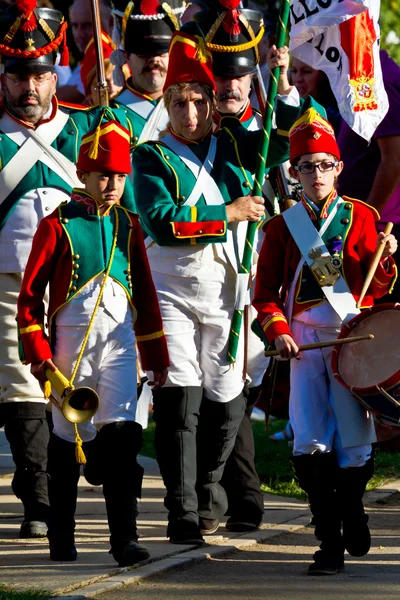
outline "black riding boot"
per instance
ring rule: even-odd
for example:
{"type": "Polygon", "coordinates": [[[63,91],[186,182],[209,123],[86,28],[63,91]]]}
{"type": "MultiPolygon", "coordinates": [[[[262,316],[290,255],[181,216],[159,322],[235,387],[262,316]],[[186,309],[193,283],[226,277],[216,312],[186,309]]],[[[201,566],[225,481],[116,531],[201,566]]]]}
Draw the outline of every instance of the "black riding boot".
{"type": "Polygon", "coordinates": [[[368,482],[373,475],[374,469],[373,457],[371,457],[364,466],[360,467],[342,468],[338,469],[337,490],[337,494],[341,519],[343,524],[343,539],[344,545],[349,554],[356,557],[365,556],[368,552],[371,545],[371,538],[368,526],[368,517],[365,513],[362,500],[365,489],[368,482]]]}
{"type": "Polygon", "coordinates": [[[198,516],[198,503],[196,489],[197,471],[196,467],[197,447],[197,429],[202,397],[202,387],[165,387],[154,392],[154,409],[153,418],[156,423],[155,438],[155,447],[157,459],[167,492],[164,503],[169,512],[167,535],[172,543],[191,544],[200,544],[204,542],[200,532],[198,516]]]}
{"type": "Polygon", "coordinates": [[[326,454],[317,452],[313,454],[294,456],[292,460],[299,484],[307,495],[315,526],[315,536],[321,542],[320,549],[314,555],[314,563],[309,567],[308,574],[313,575],[333,575],[344,567],[344,548],[341,533],[341,522],[335,488],[338,468],[335,454],[331,452],[326,454]]]}
{"type": "Polygon", "coordinates": [[[255,467],[255,454],[254,439],[251,418],[251,412],[257,400],[261,386],[247,389],[247,407],[237,433],[234,447],[228,459],[220,482],[225,490],[228,500],[228,510],[226,514],[230,515],[226,525],[227,530],[237,532],[250,531],[258,528],[262,520],[264,511],[263,500],[263,495],[260,490],[260,480],[255,467]]]}
{"type": "Polygon", "coordinates": [[[235,398],[228,402],[214,402],[203,396],[198,429],[197,444],[198,449],[197,460],[198,475],[197,480],[198,512],[200,519],[200,526],[203,533],[210,533],[215,532],[221,517],[225,514],[228,507],[227,497],[224,489],[220,483],[226,463],[234,447],[236,436],[246,408],[246,398],[242,392],[235,398]]]}
{"type": "Polygon", "coordinates": [[[74,561],[78,557],[74,542],[75,521],[74,517],[76,508],[78,484],[80,473],[80,465],[76,462],[75,451],[75,444],[64,440],[52,433],[50,437],[48,452],[49,491],[50,509],[48,536],[50,547],[50,559],[56,561],[74,561]]]}
{"type": "Polygon", "coordinates": [[[143,444],[142,428],[138,423],[131,421],[122,421],[104,425],[96,437],[96,449],[103,462],[102,474],[98,474],[103,483],[103,492],[106,503],[107,516],[110,530],[110,552],[121,567],[130,566],[150,557],[148,549],[138,543],[138,539],[136,519],[137,515],[137,497],[141,497],[141,487],[143,475],[143,469],[137,462],[137,456],[143,444]]]}

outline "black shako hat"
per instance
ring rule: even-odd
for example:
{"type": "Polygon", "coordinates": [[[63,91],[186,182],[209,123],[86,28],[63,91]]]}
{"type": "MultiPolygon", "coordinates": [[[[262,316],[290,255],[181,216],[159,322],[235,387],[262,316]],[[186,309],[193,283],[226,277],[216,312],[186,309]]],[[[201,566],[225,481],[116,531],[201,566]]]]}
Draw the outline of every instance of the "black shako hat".
{"type": "Polygon", "coordinates": [[[53,9],[36,7],[36,0],[16,0],[16,2],[8,8],[0,11],[0,56],[5,72],[36,72],[53,71],[57,52],[60,47],[60,66],[66,66],[69,62],[69,55],[66,40],[66,33],[67,25],[61,12],[53,9]]]}
{"type": "Polygon", "coordinates": [[[113,0],[113,12],[115,23],[115,29],[119,30],[116,35],[114,29],[113,40],[117,45],[121,45],[127,54],[153,55],[167,53],[172,34],[180,28],[181,23],[180,18],[186,7],[180,3],[164,2],[157,0],[137,0],[128,2],[121,0],[113,0]]]}
{"type": "Polygon", "coordinates": [[[213,74],[220,77],[239,77],[249,74],[253,74],[259,61],[258,45],[262,38],[264,33],[262,14],[258,10],[238,9],[241,0],[215,0],[211,9],[194,14],[193,18],[199,25],[203,32],[206,42],[207,48],[212,51],[213,59],[213,74]]]}

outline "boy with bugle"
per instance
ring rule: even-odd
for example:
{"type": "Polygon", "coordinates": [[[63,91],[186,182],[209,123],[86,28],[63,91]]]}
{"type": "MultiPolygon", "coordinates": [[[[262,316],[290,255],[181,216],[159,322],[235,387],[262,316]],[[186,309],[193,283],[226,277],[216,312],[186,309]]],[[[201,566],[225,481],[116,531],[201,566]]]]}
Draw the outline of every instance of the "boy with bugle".
{"type": "Polygon", "coordinates": [[[130,169],[130,133],[113,119],[107,120],[108,109],[104,109],[98,127],[83,137],[77,164],[77,174],[85,189],[73,189],[71,199],[42,221],[34,238],[18,302],[18,320],[22,358],[45,389],[48,385],[46,371],[58,369],[69,381],[71,387],[90,386],[100,397],[99,408],[92,420],[79,425],[79,431],[58,411],[53,411],[54,428],[50,439],[48,464],[50,504],[49,540],[51,561],[76,561],[77,555],[74,539],[76,499],[80,468],[77,459],[85,463],[85,456],[75,456],[75,440],[88,456],[84,472],[89,483],[103,486],[110,532],[111,553],[120,566],[129,566],[149,557],[148,550],[139,543],[136,527],[137,499],[140,495],[143,471],[136,459],[142,445],[142,428],[135,420],[136,403],[136,340],[144,369],[154,371],[154,389],[165,384],[169,359],[157,298],[148,263],[138,216],[119,205],[130,169]],[[48,283],[50,288],[48,333],[45,332],[43,299],[48,283]]]}

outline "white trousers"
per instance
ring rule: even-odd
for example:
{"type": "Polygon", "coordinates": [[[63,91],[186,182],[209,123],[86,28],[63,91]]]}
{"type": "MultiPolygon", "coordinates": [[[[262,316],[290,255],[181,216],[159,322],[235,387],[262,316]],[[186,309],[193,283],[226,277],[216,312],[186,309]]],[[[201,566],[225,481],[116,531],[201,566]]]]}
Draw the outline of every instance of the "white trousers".
{"type": "Polygon", "coordinates": [[[162,248],[156,259],[154,252],[148,252],[153,278],[157,292],[171,361],[166,386],[188,386],[203,387],[208,399],[219,402],[228,402],[235,398],[242,392],[243,386],[242,374],[243,366],[243,334],[241,337],[235,365],[228,364],[227,351],[235,297],[235,287],[236,275],[230,266],[213,253],[212,244],[198,251],[198,258],[191,256],[190,259],[180,260],[171,249],[171,256],[167,255],[169,248],[162,248]]]}
{"type": "MultiPolygon", "coordinates": [[[[80,436],[85,441],[91,441],[103,425],[118,421],[134,421],[137,407],[137,387],[135,337],[132,327],[132,318],[127,318],[123,323],[117,323],[103,306],[97,312],[84,354],[74,383],[75,387],[88,386],[94,389],[99,395],[101,405],[92,420],[78,426],[80,436]]],[[[69,379],[83,341],[87,326],[62,326],[57,323],[56,332],[56,340],[53,361],[62,373],[69,379]]],[[[74,426],[65,419],[60,411],[53,408],[54,434],[67,441],[75,441],[74,426]]]]}
{"type": "MultiPolygon", "coordinates": [[[[289,408],[290,420],[294,435],[293,455],[310,454],[316,451],[324,452],[336,451],[339,467],[362,467],[370,457],[372,449],[371,444],[343,446],[338,424],[334,395],[340,395],[341,399],[347,401],[352,405],[357,402],[349,392],[334,379],[331,368],[331,359],[332,347],[301,352],[299,361],[292,359],[291,366],[290,387],[291,387],[289,408]]],[[[312,343],[320,341],[322,331],[295,319],[291,326],[294,339],[298,345],[312,343]]],[[[332,338],[337,337],[338,331],[333,328],[327,337],[332,338]]],[[[356,431],[361,424],[357,422],[349,423],[349,427],[353,426],[356,431]]]]}
{"type": "Polygon", "coordinates": [[[18,339],[16,319],[17,309],[17,302],[22,280],[22,273],[0,273],[0,330],[1,334],[0,353],[0,403],[13,402],[32,401],[46,403],[38,381],[30,374],[30,367],[22,364],[19,358],[18,347],[18,339]]]}

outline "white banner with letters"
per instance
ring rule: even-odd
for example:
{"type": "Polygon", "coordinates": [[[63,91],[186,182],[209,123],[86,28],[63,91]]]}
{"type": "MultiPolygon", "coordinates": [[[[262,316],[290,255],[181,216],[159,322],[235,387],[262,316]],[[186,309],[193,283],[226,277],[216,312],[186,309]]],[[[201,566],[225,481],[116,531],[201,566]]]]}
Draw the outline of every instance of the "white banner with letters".
{"type": "Polygon", "coordinates": [[[290,50],[294,57],[318,70],[322,70],[328,78],[342,116],[352,129],[368,141],[384,117],[388,109],[388,99],[383,84],[379,53],[379,20],[380,0],[291,0],[290,13],[291,26],[290,41],[290,50]]]}

